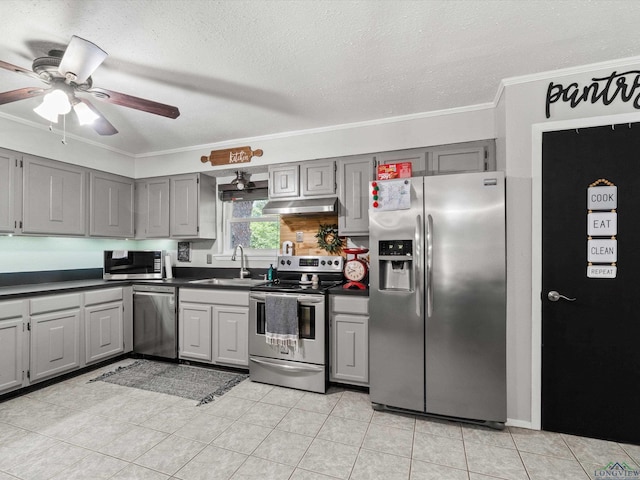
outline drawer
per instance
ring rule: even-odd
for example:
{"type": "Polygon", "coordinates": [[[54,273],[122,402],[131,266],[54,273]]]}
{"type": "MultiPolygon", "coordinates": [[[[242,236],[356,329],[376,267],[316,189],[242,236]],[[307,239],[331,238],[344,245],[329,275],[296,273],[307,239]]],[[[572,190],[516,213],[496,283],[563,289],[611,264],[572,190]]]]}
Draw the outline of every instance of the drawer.
{"type": "Polygon", "coordinates": [[[330,311],[333,313],[347,313],[363,315],[368,315],[368,308],[369,298],[350,295],[330,295],[330,311]]]}
{"type": "Polygon", "coordinates": [[[210,289],[179,289],[179,298],[180,302],[200,303],[224,305],[235,305],[248,307],[249,303],[249,290],[243,290],[210,289]]]}
{"type": "Polygon", "coordinates": [[[0,321],[20,317],[23,315],[23,307],[24,305],[22,300],[18,300],[16,301],[10,301],[0,302],[0,321]]]}
{"type": "Polygon", "coordinates": [[[56,311],[77,308],[81,305],[81,294],[65,294],[52,296],[38,297],[30,300],[30,314],[32,315],[56,311]]]}
{"type": "Polygon", "coordinates": [[[91,291],[84,293],[85,303],[84,301],[85,306],[111,302],[120,301],[123,299],[123,288],[110,288],[108,289],[91,291]]]}

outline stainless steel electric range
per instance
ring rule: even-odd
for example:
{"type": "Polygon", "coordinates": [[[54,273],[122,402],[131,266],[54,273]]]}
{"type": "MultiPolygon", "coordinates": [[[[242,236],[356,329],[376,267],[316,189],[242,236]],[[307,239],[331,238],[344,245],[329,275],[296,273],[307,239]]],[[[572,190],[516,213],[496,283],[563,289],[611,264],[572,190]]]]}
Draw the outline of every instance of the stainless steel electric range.
{"type": "Polygon", "coordinates": [[[327,293],[330,288],[342,283],[343,258],[338,256],[278,256],[277,280],[252,288],[250,294],[249,340],[249,360],[250,378],[254,381],[322,393],[326,391],[328,380],[328,308],[327,293]],[[299,336],[297,342],[297,347],[281,345],[273,345],[267,342],[267,315],[276,315],[266,308],[267,296],[290,297],[296,299],[299,336]]]}

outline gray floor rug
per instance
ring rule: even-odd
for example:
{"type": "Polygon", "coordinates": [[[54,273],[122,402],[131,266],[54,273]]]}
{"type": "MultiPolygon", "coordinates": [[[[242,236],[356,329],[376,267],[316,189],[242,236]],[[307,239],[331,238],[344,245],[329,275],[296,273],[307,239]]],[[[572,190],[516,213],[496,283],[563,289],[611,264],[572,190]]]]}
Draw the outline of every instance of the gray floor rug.
{"type": "Polygon", "coordinates": [[[248,375],[225,371],[146,360],[138,360],[132,364],[118,368],[112,372],[108,372],[90,381],[90,382],[101,381],[134,388],[172,395],[199,401],[198,405],[208,403],[220,396],[248,377],[248,375]]]}

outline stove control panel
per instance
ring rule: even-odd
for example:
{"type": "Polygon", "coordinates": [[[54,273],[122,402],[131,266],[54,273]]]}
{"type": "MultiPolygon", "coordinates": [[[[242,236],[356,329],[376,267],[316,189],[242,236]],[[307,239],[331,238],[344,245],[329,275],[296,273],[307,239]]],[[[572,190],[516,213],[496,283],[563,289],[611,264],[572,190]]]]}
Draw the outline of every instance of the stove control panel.
{"type": "Polygon", "coordinates": [[[279,272],[306,272],[329,273],[338,273],[343,271],[343,257],[337,256],[279,256],[277,262],[279,272]]]}

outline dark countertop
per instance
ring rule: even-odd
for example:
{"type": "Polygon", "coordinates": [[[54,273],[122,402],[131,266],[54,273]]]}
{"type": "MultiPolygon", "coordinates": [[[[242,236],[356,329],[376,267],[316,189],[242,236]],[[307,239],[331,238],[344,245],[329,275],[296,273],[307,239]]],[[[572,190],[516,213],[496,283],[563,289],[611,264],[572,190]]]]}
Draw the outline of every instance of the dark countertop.
{"type": "Polygon", "coordinates": [[[93,279],[29,284],[0,287],[0,300],[40,295],[66,293],[70,293],[74,291],[109,288],[110,287],[124,287],[136,284],[184,287],[201,289],[250,290],[250,285],[216,285],[196,283],[191,283],[189,281],[199,279],[192,277],[187,278],[178,278],[159,280],[113,280],[93,279]]]}
{"type": "MultiPolygon", "coordinates": [[[[41,272],[22,274],[13,274],[5,275],[4,281],[0,283],[0,300],[50,294],[69,293],[76,291],[128,286],[136,284],[172,286],[176,287],[202,289],[250,290],[251,285],[215,285],[204,283],[191,283],[191,281],[208,278],[228,278],[237,273],[235,269],[184,269],[183,275],[171,279],[157,280],[105,280],[96,276],[102,274],[101,269],[81,271],[41,272]],[[85,276],[73,278],[73,274],[85,276]]],[[[329,289],[329,294],[340,295],[368,296],[369,290],[345,289],[340,286],[329,289]]]]}
{"type": "Polygon", "coordinates": [[[329,295],[341,295],[364,296],[369,296],[369,288],[363,290],[359,289],[352,288],[348,289],[343,288],[343,286],[337,286],[329,289],[329,295]]]}

